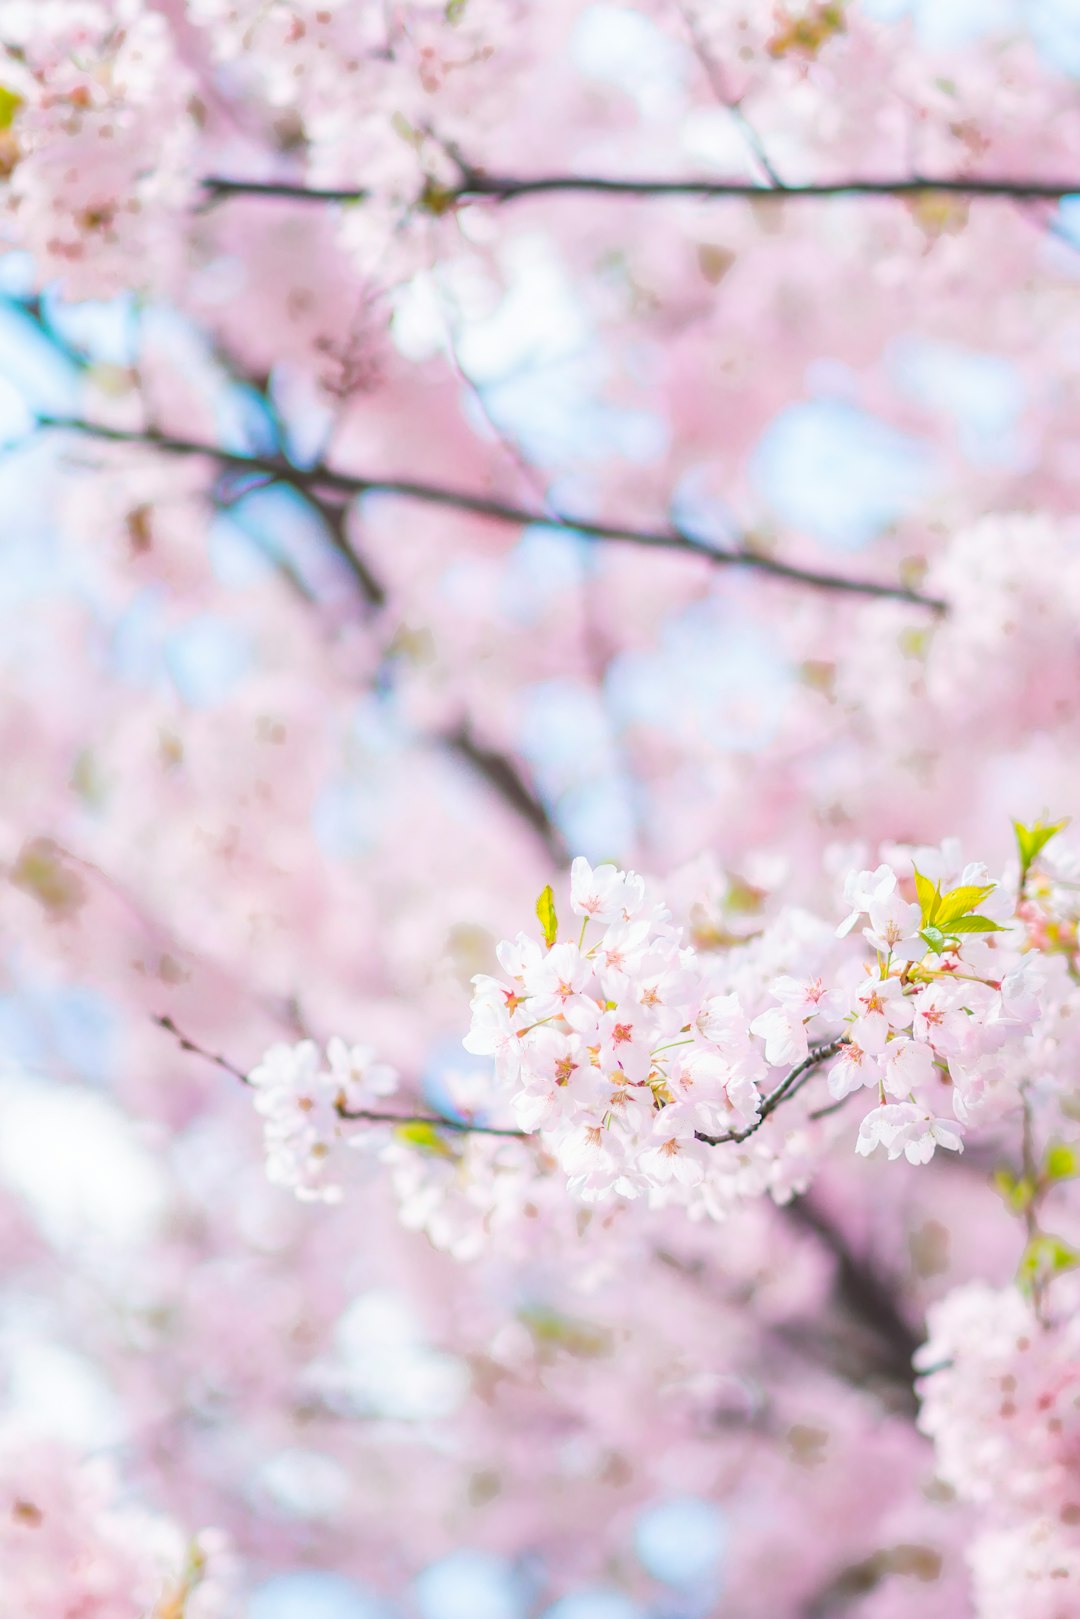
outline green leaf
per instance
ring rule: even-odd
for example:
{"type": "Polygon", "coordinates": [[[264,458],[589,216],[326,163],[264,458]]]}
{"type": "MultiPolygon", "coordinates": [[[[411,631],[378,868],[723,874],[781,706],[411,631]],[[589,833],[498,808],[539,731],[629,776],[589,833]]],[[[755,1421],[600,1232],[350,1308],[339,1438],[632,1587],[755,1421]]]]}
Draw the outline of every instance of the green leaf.
{"type": "Polygon", "coordinates": [[[595,1358],[610,1354],[612,1347],[611,1333],[606,1329],[581,1318],[568,1315],[546,1305],[525,1306],[518,1313],[518,1319],[527,1327],[539,1348],[561,1349],[578,1358],[595,1358]]]}
{"type": "Polygon", "coordinates": [[[914,875],[917,896],[921,909],[923,926],[929,926],[935,919],[936,911],[941,898],[939,888],[915,868],[914,875]]]}
{"type": "Polygon", "coordinates": [[[934,954],[942,955],[947,947],[947,938],[937,926],[927,926],[922,929],[921,936],[934,954]]]}
{"type": "Polygon", "coordinates": [[[1047,1149],[1044,1164],[1044,1173],[1049,1180],[1058,1181],[1072,1178],[1080,1174],[1080,1154],[1075,1147],[1059,1142],[1050,1144],[1047,1149]]]}
{"type": "Polygon", "coordinates": [[[536,913],[544,933],[545,943],[549,949],[556,943],[558,924],[552,888],[550,884],[543,889],[536,903],[536,913]]]}
{"type": "Polygon", "coordinates": [[[993,1185],[1013,1213],[1021,1214],[1029,1207],[1034,1197],[1036,1188],[1033,1182],[1027,1177],[1016,1178],[1008,1168],[998,1168],[993,1175],[993,1185]]]}
{"type": "Polygon", "coordinates": [[[987,917],[979,915],[966,915],[949,922],[944,930],[951,935],[1005,931],[1004,926],[987,917]]]}
{"type": "Polygon", "coordinates": [[[446,1158],[452,1157],[453,1153],[435,1125],[423,1120],[416,1120],[395,1127],[393,1134],[399,1141],[420,1151],[446,1158]]]}
{"type": "Polygon", "coordinates": [[[23,104],[23,97],[17,93],[5,87],[0,84],[0,131],[10,128],[19,109],[23,104]]]}
{"type": "Polygon", "coordinates": [[[1021,882],[1025,880],[1030,868],[1049,841],[1070,823],[1066,818],[1058,822],[1049,824],[1038,821],[1030,828],[1015,820],[1012,822],[1021,865],[1021,882]]]}
{"type": "Polygon", "coordinates": [[[987,885],[962,885],[941,896],[933,921],[942,928],[972,912],[993,890],[996,885],[992,883],[987,885]]]}
{"type": "Polygon", "coordinates": [[[70,918],[77,914],[86,899],[85,885],[82,878],[66,859],[61,848],[48,837],[37,837],[25,841],[8,875],[13,885],[29,894],[54,918],[70,918]]]}
{"type": "Polygon", "coordinates": [[[1037,1233],[1027,1244],[1019,1265],[1019,1278],[1022,1283],[1030,1284],[1042,1277],[1052,1276],[1076,1267],[1080,1262],[1080,1253],[1063,1239],[1050,1233],[1037,1233]]]}

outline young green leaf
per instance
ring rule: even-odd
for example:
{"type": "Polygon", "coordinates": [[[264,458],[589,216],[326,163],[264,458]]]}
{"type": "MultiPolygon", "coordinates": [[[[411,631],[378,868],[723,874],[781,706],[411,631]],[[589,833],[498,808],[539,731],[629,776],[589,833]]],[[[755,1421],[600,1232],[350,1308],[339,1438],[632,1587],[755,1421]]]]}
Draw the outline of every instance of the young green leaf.
{"type": "Polygon", "coordinates": [[[1035,1194],[1035,1187],[1032,1181],[1026,1177],[1017,1178],[1011,1171],[1004,1167],[996,1170],[993,1176],[994,1187],[1013,1213],[1021,1214],[1028,1208],[1035,1194]]]}
{"type": "Polygon", "coordinates": [[[593,1358],[609,1354],[612,1347],[611,1335],[606,1329],[581,1318],[568,1315],[545,1305],[523,1307],[518,1313],[518,1318],[530,1332],[539,1346],[562,1349],[579,1358],[593,1358]]]}
{"type": "Polygon", "coordinates": [[[435,1125],[423,1120],[416,1120],[395,1126],[393,1134],[401,1142],[422,1152],[442,1157],[452,1157],[451,1150],[435,1125]]]}
{"type": "Polygon", "coordinates": [[[5,130],[11,127],[16,114],[23,103],[23,97],[17,93],[5,87],[0,84],[0,130],[5,130]]]}
{"type": "Polygon", "coordinates": [[[934,922],[937,908],[941,898],[939,887],[933,883],[915,868],[914,875],[917,896],[921,909],[923,926],[928,926],[934,922]]]}
{"type": "Polygon", "coordinates": [[[1036,1233],[1028,1243],[1021,1258],[1018,1275],[1021,1284],[1030,1284],[1043,1277],[1052,1276],[1076,1267],[1080,1260],[1080,1253],[1063,1239],[1050,1233],[1036,1233]]]}
{"type": "Polygon", "coordinates": [[[1044,1164],[1044,1173],[1049,1180],[1058,1181],[1072,1178],[1080,1174],[1080,1152],[1074,1147],[1061,1142],[1050,1143],[1047,1149],[1044,1164]]]}
{"type": "Polygon", "coordinates": [[[937,926],[926,926],[921,931],[921,936],[933,953],[937,955],[943,954],[947,946],[947,940],[945,935],[937,926]]]}
{"type": "Polygon", "coordinates": [[[971,912],[992,892],[996,885],[992,883],[987,885],[962,885],[941,896],[933,920],[937,926],[944,928],[971,912]]]}
{"type": "Polygon", "coordinates": [[[1005,931],[1004,926],[987,917],[979,915],[964,915],[943,925],[947,933],[951,935],[1005,931]]]}
{"type": "Polygon", "coordinates": [[[542,927],[546,944],[548,948],[552,947],[556,941],[558,928],[558,924],[552,888],[550,884],[543,889],[536,903],[536,914],[542,927]]]}
{"type": "Polygon", "coordinates": [[[1025,880],[1032,865],[1049,841],[1069,824],[1068,817],[1056,823],[1048,824],[1038,821],[1030,828],[1014,820],[1013,825],[1021,867],[1021,886],[1025,880]]]}

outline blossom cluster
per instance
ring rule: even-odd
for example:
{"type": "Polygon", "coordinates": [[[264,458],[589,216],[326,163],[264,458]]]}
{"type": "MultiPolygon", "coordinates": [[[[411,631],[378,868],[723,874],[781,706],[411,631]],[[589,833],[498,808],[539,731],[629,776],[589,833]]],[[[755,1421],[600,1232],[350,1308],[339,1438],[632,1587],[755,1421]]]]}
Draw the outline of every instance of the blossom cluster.
{"type": "Polygon", "coordinates": [[[11,1434],[0,1451],[0,1608],[6,1614],[34,1615],[34,1619],[63,1619],[78,1614],[107,1619],[228,1619],[237,1601],[234,1560],[222,1535],[209,1530],[188,1538],[171,1519],[124,1498],[113,1466],[105,1460],[84,1461],[60,1444],[37,1440],[19,1441],[11,1434]]]}
{"type": "Polygon", "coordinates": [[[582,925],[577,940],[536,940],[523,934],[498,946],[505,979],[478,975],[466,1050],[493,1056],[498,1080],[513,1091],[513,1109],[522,1129],[544,1133],[573,1188],[588,1200],[612,1191],[632,1197],[650,1185],[694,1188],[703,1182],[710,1149],[698,1135],[746,1130],[758,1120],[768,1067],[763,1049],[751,1035],[746,1009],[738,995],[714,988],[698,954],[685,946],[664,905],[647,903],[644,879],[606,864],[593,869],[579,857],[571,872],[571,904],[582,925]]]}
{"type": "MultiPolygon", "coordinates": [[[[860,1121],[855,1150],[923,1163],[939,1148],[961,1150],[964,1127],[1016,1102],[1002,1057],[1024,1039],[1039,1011],[1042,976],[1022,929],[1008,926],[1011,902],[981,864],[962,865],[948,848],[848,875],[844,891],[849,914],[837,929],[799,925],[797,913],[783,913],[759,938],[718,953],[689,947],[663,905],[647,902],[645,882],[634,873],[575,860],[571,875],[571,907],[582,922],[578,939],[558,939],[550,895],[540,901],[543,941],[522,934],[498,947],[504,977],[477,976],[467,1050],[491,1056],[523,1130],[540,1131],[580,1197],[674,1195],[693,1204],[710,1178],[727,1173],[716,1146],[738,1151],[821,1067],[835,1108],[857,1095],[874,1101],[860,1121]]],[[[767,1150],[782,1151],[787,1132],[771,1125],[767,1150]]]]}
{"type": "Polygon", "coordinates": [[[6,226],[34,256],[35,272],[42,282],[59,277],[68,293],[82,297],[103,297],[130,285],[133,266],[164,281],[179,262],[174,226],[177,213],[192,200],[196,178],[192,173],[195,126],[190,108],[195,84],[177,52],[165,17],[141,0],[87,1],[75,7],[46,0],[35,7],[4,7],[4,53],[0,60],[0,163],[8,174],[6,226]]]}
{"type": "Polygon", "coordinates": [[[314,1040],[272,1046],[246,1078],[255,1091],[255,1108],[263,1117],[267,1173],[270,1181],[292,1190],[301,1201],[339,1202],[357,1167],[349,1149],[361,1149],[384,1167],[403,1226],[424,1232],[434,1246],[464,1261],[478,1256],[498,1229],[518,1226],[526,1202],[534,1206],[544,1187],[531,1144],[514,1139],[515,1131],[491,1132],[432,1113],[385,1109],[387,1099],[399,1092],[400,1079],[395,1068],[376,1059],[373,1050],[332,1037],[322,1054],[314,1040]]]}
{"type": "Polygon", "coordinates": [[[388,1170],[401,1224],[408,1229],[423,1231],[433,1246],[461,1261],[473,1260],[488,1248],[495,1233],[519,1234],[527,1205],[536,1213],[542,1200],[550,1202],[555,1183],[538,1177],[536,1159],[528,1144],[481,1133],[441,1131],[433,1124],[399,1129],[379,1146],[378,1157],[388,1170]]]}
{"type": "Polygon", "coordinates": [[[343,1191],[338,1179],[343,1147],[368,1144],[372,1138],[357,1116],[369,1113],[399,1087],[396,1070],[377,1060],[371,1048],[348,1045],[336,1036],[327,1043],[324,1060],[316,1043],[307,1039],[295,1045],[280,1043],[270,1048],[246,1078],[255,1091],[255,1108],[263,1117],[269,1179],[292,1190],[303,1200],[339,1201],[343,1191]]]}
{"type": "Polygon", "coordinates": [[[990,1521],[970,1551],[979,1619],[1003,1619],[1020,1612],[1042,1619],[1065,1619],[1080,1606],[1080,1336],[1075,1314],[1049,1325],[1040,1320],[1031,1303],[1015,1287],[998,1290],[977,1282],[951,1292],[930,1314],[930,1337],[916,1358],[922,1370],[920,1427],[934,1438],[939,1476],[963,1498],[986,1508],[990,1521]]]}
{"type": "Polygon", "coordinates": [[[1015,872],[1000,883],[948,843],[939,849],[895,850],[876,868],[849,872],[842,886],[847,915],[839,924],[782,902],[759,930],[712,947],[688,936],[638,873],[576,859],[569,878],[575,937],[560,938],[553,893],[547,888],[537,906],[543,937],[522,934],[497,946],[503,976],[476,975],[466,1051],[490,1062],[495,1095],[506,1103],[517,1130],[424,1113],[387,1113],[379,1105],[399,1088],[398,1074],[370,1049],[331,1039],[324,1057],[311,1040],[273,1047],[249,1076],[264,1123],[270,1178],[306,1199],[338,1200],[349,1173],[344,1148],[365,1147],[389,1168],[404,1220],[465,1258],[495,1229],[512,1224],[553,1162],[582,1202],[643,1197],[716,1217],[744,1197],[768,1193],[781,1202],[804,1188],[835,1139],[847,1137],[858,1154],[924,1164],[939,1150],[961,1151],[966,1130],[991,1126],[1017,1109],[1034,1067],[1045,1077],[1068,1060],[1073,988],[1068,966],[1067,886],[1025,865],[1018,893],[1015,872]]]}

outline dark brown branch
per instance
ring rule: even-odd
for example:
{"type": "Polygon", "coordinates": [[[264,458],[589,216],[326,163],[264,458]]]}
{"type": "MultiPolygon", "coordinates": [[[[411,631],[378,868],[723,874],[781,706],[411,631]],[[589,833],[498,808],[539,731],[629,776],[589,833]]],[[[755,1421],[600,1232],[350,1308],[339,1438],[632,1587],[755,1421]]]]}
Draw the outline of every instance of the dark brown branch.
{"type": "Polygon", "coordinates": [[[328,490],[348,495],[372,493],[396,496],[465,512],[484,519],[520,527],[532,526],[582,535],[587,538],[694,556],[715,566],[735,568],[818,590],[899,601],[938,613],[947,611],[946,602],[901,585],[854,578],[799,566],[748,550],[715,550],[673,527],[655,530],[638,528],[633,525],[529,510],[499,498],[410,479],[344,473],[328,467],[298,468],[281,457],[236,452],[173,435],[119,429],[83,420],[42,416],[39,425],[79,433],[107,442],[149,446],[169,455],[204,456],[225,466],[266,474],[306,492],[328,490]]]}
{"type": "Polygon", "coordinates": [[[443,736],[444,744],[494,788],[504,800],[539,836],[555,864],[560,867],[568,864],[570,853],[544,805],[508,755],[488,748],[478,741],[465,725],[443,736]]]}
{"type": "MultiPolygon", "coordinates": [[[[178,454],[204,454],[226,466],[260,474],[268,483],[284,482],[302,494],[321,519],[332,547],[348,567],[367,605],[378,613],[389,599],[383,582],[349,540],[346,525],[348,499],[373,486],[365,481],[342,478],[323,469],[308,474],[280,457],[243,456],[214,447],[165,438],[152,431],[141,434],[120,433],[88,424],[43,419],[41,425],[66,427],[116,442],[143,443],[178,454]]],[[[540,838],[548,856],[560,866],[568,863],[569,855],[557,827],[513,758],[484,745],[463,728],[436,739],[466,761],[470,766],[540,838]]]]}
{"type": "MultiPolygon", "coordinates": [[[[539,194],[582,194],[646,198],[692,197],[701,199],[804,200],[850,197],[906,198],[937,194],[1000,199],[1057,201],[1080,192],[1080,179],[1047,180],[985,176],[908,176],[874,179],[853,177],[795,184],[719,180],[710,176],[688,176],[668,179],[564,174],[527,177],[489,174],[458,159],[463,174],[459,184],[444,187],[430,181],[418,200],[434,211],[443,212],[458,202],[486,198],[501,202],[539,194]]],[[[242,196],[284,199],[307,203],[358,203],[370,196],[368,187],[318,188],[291,181],[259,181],[209,175],[201,184],[211,198],[242,196]]]]}
{"type": "Polygon", "coordinates": [[[695,1132],[696,1139],[711,1146],[745,1141],[758,1130],[769,1116],[787,1099],[798,1092],[819,1066],[837,1054],[843,1045],[845,1037],[841,1036],[831,1042],[812,1048],[804,1060],[792,1068],[764,1100],[758,1117],[749,1125],[740,1130],[730,1131],[717,1135],[695,1132]]]}
{"type": "Polygon", "coordinates": [[[185,1035],[168,1015],[154,1015],[151,1021],[174,1037],[181,1050],[197,1055],[206,1061],[218,1067],[245,1084],[252,1083],[246,1073],[222,1055],[210,1051],[185,1035]]]}
{"type": "Polygon", "coordinates": [[[912,1359],[922,1340],[902,1314],[895,1298],[870,1261],[853,1251],[846,1237],[815,1200],[802,1195],[786,1205],[784,1212],[795,1225],[815,1236],[831,1254],[836,1264],[836,1287],[839,1300],[847,1312],[869,1330],[877,1344],[883,1370],[891,1382],[906,1390],[906,1403],[913,1412],[915,1405],[912,1359]]]}
{"type": "MultiPolygon", "coordinates": [[[[926,1584],[936,1581],[940,1575],[944,1559],[935,1546],[917,1542],[900,1542],[878,1549],[841,1569],[810,1599],[802,1612],[801,1619],[838,1619],[857,1606],[886,1580],[898,1576],[912,1578],[926,1584]]],[[[913,1597],[913,1606],[917,1608],[922,1605],[913,1597]]]]}
{"type": "Polygon", "coordinates": [[[718,181],[710,177],[690,177],[667,180],[624,177],[554,175],[526,178],[489,175],[469,169],[459,190],[462,197],[491,197],[502,202],[537,194],[585,192],[600,195],[651,197],[678,197],[804,200],[840,197],[917,197],[935,193],[972,197],[1057,201],[1080,191],[1080,180],[1058,181],[956,176],[934,178],[919,176],[872,179],[850,178],[801,184],[718,181]]]}
{"type": "Polygon", "coordinates": [[[395,1124],[403,1126],[430,1126],[436,1129],[443,1129],[460,1134],[475,1134],[521,1140],[535,1139],[535,1134],[510,1127],[494,1127],[467,1120],[456,1120],[439,1115],[400,1114],[362,1110],[351,1110],[339,1105],[337,1109],[338,1116],[345,1120],[395,1124]]]}
{"type": "Polygon", "coordinates": [[[237,196],[278,199],[323,203],[354,203],[364,201],[370,194],[366,188],[330,188],[308,187],[301,183],[247,180],[240,178],[220,176],[207,176],[201,182],[203,190],[213,199],[237,196]]]}
{"type": "MultiPolygon", "coordinates": [[[[518,1129],[489,1126],[471,1121],[460,1121],[437,1115],[410,1113],[382,1112],[364,1109],[350,1110],[340,1103],[336,1110],[342,1120],[392,1124],[403,1126],[428,1126],[461,1134],[472,1133],[514,1139],[530,1139],[530,1133],[518,1129]]],[[[223,1056],[212,1052],[182,1032],[171,1017],[164,1015],[154,1015],[152,1021],[175,1039],[181,1050],[195,1055],[225,1071],[245,1085],[253,1084],[249,1074],[223,1056]]]]}
{"type": "Polygon", "coordinates": [[[377,612],[385,606],[388,598],[385,586],[367,562],[351,543],[347,533],[348,502],[343,503],[322,496],[309,485],[299,484],[281,474],[282,480],[292,483],[306,499],[321,519],[332,547],[348,568],[368,605],[377,612]]]}

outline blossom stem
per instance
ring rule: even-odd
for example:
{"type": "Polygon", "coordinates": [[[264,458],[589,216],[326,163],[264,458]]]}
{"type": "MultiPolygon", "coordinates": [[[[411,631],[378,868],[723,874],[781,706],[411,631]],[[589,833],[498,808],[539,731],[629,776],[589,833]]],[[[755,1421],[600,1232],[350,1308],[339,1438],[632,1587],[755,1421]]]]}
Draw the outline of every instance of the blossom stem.
{"type": "MultiPolygon", "coordinates": [[[[401,1125],[425,1125],[461,1134],[472,1133],[515,1139],[530,1139],[533,1133],[514,1128],[502,1128],[434,1115],[378,1112],[366,1109],[350,1110],[340,1105],[335,1109],[340,1119],[401,1125]]],[[[181,1050],[197,1055],[247,1085],[252,1083],[249,1075],[222,1055],[212,1052],[182,1032],[169,1015],[157,1015],[152,1019],[158,1026],[173,1036],[181,1050]]]]}
{"type": "Polygon", "coordinates": [[[794,1067],[764,1100],[758,1117],[749,1125],[742,1129],[717,1135],[695,1132],[695,1139],[712,1146],[733,1142],[742,1142],[757,1131],[768,1117],[789,1097],[797,1092],[819,1066],[839,1053],[847,1037],[842,1035],[811,1050],[806,1058],[794,1067]]]}

